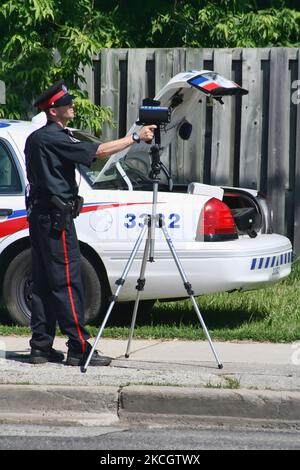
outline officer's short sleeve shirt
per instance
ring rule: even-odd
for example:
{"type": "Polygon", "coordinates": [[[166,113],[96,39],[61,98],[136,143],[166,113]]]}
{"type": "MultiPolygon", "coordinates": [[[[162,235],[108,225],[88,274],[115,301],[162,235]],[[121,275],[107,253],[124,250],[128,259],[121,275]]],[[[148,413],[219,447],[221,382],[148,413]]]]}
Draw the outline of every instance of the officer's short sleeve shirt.
{"type": "Polygon", "coordinates": [[[58,195],[65,199],[69,199],[77,195],[78,191],[75,175],[76,164],[82,164],[89,167],[95,158],[99,143],[80,141],[73,136],[72,132],[68,129],[64,129],[52,121],[42,128],[36,131],[28,137],[25,147],[25,153],[27,177],[31,187],[32,192],[41,196],[58,195]]]}
{"type": "Polygon", "coordinates": [[[44,138],[44,145],[47,149],[50,152],[62,159],[72,162],[85,165],[90,166],[94,159],[99,144],[91,142],[81,141],[75,138],[70,130],[65,128],[66,129],[59,129],[54,133],[55,137],[54,139],[52,133],[48,133],[44,138]]]}

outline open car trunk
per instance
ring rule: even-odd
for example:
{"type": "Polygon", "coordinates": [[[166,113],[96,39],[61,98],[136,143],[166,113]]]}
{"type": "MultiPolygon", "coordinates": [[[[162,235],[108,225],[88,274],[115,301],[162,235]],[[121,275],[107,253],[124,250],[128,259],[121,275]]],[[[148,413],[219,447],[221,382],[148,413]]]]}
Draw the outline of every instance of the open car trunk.
{"type": "Polygon", "coordinates": [[[224,188],[223,200],[231,210],[238,230],[239,235],[247,235],[252,238],[257,236],[258,233],[273,233],[272,226],[271,213],[265,198],[260,192],[237,188],[224,188]]]}
{"type": "Polygon", "coordinates": [[[273,233],[272,227],[271,214],[265,197],[259,192],[255,190],[230,187],[220,187],[207,185],[199,183],[191,183],[188,185],[180,185],[180,187],[174,189],[179,192],[187,192],[191,194],[209,194],[210,191],[218,191],[217,197],[225,203],[231,210],[238,232],[239,236],[243,235],[255,238],[259,232],[260,234],[273,233]]]}

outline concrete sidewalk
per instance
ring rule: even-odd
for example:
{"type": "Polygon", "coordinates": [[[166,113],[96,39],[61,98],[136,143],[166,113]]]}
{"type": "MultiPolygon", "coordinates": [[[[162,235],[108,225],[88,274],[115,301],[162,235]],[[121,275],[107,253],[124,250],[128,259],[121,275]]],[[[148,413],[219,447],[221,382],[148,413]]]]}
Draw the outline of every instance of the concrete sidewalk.
{"type": "MultiPolygon", "coordinates": [[[[208,342],[149,340],[133,340],[130,358],[124,359],[127,341],[107,339],[101,339],[98,345],[99,353],[113,357],[110,367],[89,367],[84,375],[79,368],[56,364],[33,365],[29,363],[29,337],[0,337],[0,421],[7,422],[18,420],[34,422],[74,422],[86,424],[101,423],[109,424],[127,420],[143,421],[173,418],[177,422],[194,419],[202,421],[216,420],[223,423],[232,420],[282,422],[300,426],[300,344],[244,343],[215,342],[214,344],[224,368],[218,369],[208,342]]],[[[54,347],[66,352],[65,340],[57,337],[54,347]]]]}

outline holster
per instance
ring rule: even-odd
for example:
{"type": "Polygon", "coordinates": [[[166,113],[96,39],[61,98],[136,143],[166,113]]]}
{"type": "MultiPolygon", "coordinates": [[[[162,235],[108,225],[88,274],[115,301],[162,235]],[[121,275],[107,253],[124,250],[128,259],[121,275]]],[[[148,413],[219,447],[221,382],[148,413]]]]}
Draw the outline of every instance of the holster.
{"type": "Polygon", "coordinates": [[[55,195],[50,198],[51,204],[55,207],[51,211],[52,228],[59,231],[65,230],[66,227],[70,224],[71,220],[79,216],[84,200],[81,196],[76,196],[74,200],[65,203],[62,199],[55,195]]]}
{"type": "Polygon", "coordinates": [[[81,196],[76,196],[76,197],[73,202],[73,206],[72,215],[74,219],[80,215],[81,210],[83,206],[84,200],[81,196]]]}
{"type": "Polygon", "coordinates": [[[59,197],[54,195],[50,198],[51,204],[55,207],[51,211],[51,218],[52,228],[56,230],[61,231],[65,230],[70,223],[72,218],[72,204],[62,201],[59,197]]]}

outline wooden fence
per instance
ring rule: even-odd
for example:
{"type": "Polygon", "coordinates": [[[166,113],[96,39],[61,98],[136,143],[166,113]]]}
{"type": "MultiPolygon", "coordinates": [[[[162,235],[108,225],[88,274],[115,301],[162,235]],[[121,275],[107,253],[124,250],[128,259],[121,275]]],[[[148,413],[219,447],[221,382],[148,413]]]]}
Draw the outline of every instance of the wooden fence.
{"type": "Polygon", "coordinates": [[[198,181],[210,184],[231,185],[257,189],[267,194],[273,209],[275,231],[286,235],[292,240],[295,252],[300,254],[300,116],[298,103],[300,103],[300,49],[292,48],[246,49],[103,49],[94,60],[94,68],[85,68],[86,88],[90,97],[95,103],[112,107],[116,128],[104,128],[104,140],[123,136],[137,118],[138,109],[144,97],[153,97],[172,76],[181,71],[206,69],[216,71],[240,84],[249,90],[249,94],[243,97],[225,97],[225,105],[210,106],[205,97],[193,124],[193,132],[189,141],[178,140],[171,145],[169,162],[174,180],[178,182],[198,181]]]}

